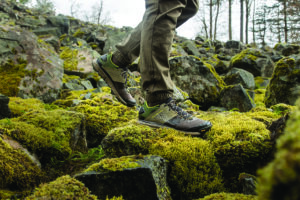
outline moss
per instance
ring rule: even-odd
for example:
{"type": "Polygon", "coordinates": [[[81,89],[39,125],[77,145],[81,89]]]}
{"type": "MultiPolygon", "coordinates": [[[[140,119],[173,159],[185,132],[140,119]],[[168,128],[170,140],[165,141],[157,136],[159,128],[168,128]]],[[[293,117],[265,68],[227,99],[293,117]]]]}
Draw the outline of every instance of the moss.
{"type": "MultiPolygon", "coordinates": [[[[51,161],[49,158],[60,160],[64,159],[69,156],[74,148],[73,144],[71,140],[76,128],[77,130],[80,127],[83,119],[83,115],[79,113],[71,112],[60,110],[55,110],[53,111],[34,111],[23,114],[20,118],[15,118],[9,121],[5,120],[0,120],[0,127],[1,127],[9,131],[7,134],[15,139],[30,150],[38,155],[41,162],[44,163],[48,163],[51,161]]],[[[79,147],[85,148],[78,143],[76,147],[79,147]]],[[[80,151],[85,151],[85,149],[77,149],[80,151]]]]}
{"type": "Polygon", "coordinates": [[[88,189],[84,185],[84,184],[68,175],[67,175],[56,179],[55,181],[45,184],[41,185],[40,187],[35,190],[34,194],[26,198],[26,200],[31,200],[38,199],[49,200],[56,199],[67,200],[71,199],[76,200],[96,200],[97,198],[96,196],[92,195],[88,189]]]}
{"type": "Polygon", "coordinates": [[[62,47],[62,52],[60,54],[60,58],[64,60],[64,69],[69,70],[77,70],[78,62],[78,50],[76,49],[72,49],[69,47],[62,47]]]}
{"type": "Polygon", "coordinates": [[[290,112],[295,110],[296,108],[297,107],[293,106],[281,103],[282,104],[277,104],[273,106],[271,106],[271,108],[273,111],[275,113],[279,115],[284,115],[290,112]]]}
{"type": "Polygon", "coordinates": [[[300,147],[299,143],[300,139],[300,100],[296,102],[297,108],[291,115],[287,123],[284,133],[277,141],[277,151],[274,160],[265,167],[263,169],[259,170],[258,185],[257,189],[259,198],[261,200],[273,199],[274,200],[282,200],[284,199],[295,200],[300,198],[299,188],[300,186],[300,171],[299,173],[300,165],[300,147]]]}
{"type": "Polygon", "coordinates": [[[106,200],[124,200],[122,196],[121,197],[117,197],[109,198],[107,196],[106,200]]]}
{"type": "Polygon", "coordinates": [[[39,184],[41,180],[42,176],[41,170],[31,161],[27,155],[19,150],[14,150],[5,142],[0,137],[0,161],[1,159],[0,166],[0,188],[7,188],[13,190],[22,190],[31,188],[39,184]]]}
{"type": "Polygon", "coordinates": [[[261,55],[260,51],[253,49],[246,49],[244,50],[240,53],[234,56],[231,60],[232,63],[238,63],[244,59],[247,59],[251,61],[252,62],[256,61],[258,57],[262,56],[261,55]]]}
{"type": "Polygon", "coordinates": [[[95,171],[97,172],[109,170],[110,171],[120,171],[124,169],[132,168],[136,168],[142,166],[136,162],[137,160],[136,156],[125,156],[127,157],[115,158],[111,158],[101,160],[99,163],[96,163],[92,165],[87,169],[86,168],[85,172],[91,171],[95,171]]]}
{"type": "Polygon", "coordinates": [[[22,80],[26,75],[27,70],[25,69],[27,65],[27,61],[20,59],[16,60],[18,61],[9,60],[3,65],[0,66],[0,93],[10,97],[13,96],[17,96],[19,91],[19,86],[22,80]]]}
{"type": "MultiPolygon", "coordinates": [[[[237,184],[239,173],[246,172],[255,175],[258,165],[263,164],[267,161],[272,149],[272,144],[270,141],[270,133],[267,129],[265,123],[259,121],[253,118],[255,118],[261,114],[250,113],[246,115],[238,112],[221,112],[223,113],[210,112],[212,113],[204,112],[196,116],[200,118],[211,121],[213,125],[211,130],[206,135],[212,146],[220,166],[223,171],[225,182],[225,186],[231,191],[238,191],[237,184]]],[[[264,118],[269,120],[269,116],[264,118]]]]}
{"type": "Polygon", "coordinates": [[[217,194],[212,194],[208,196],[204,197],[206,198],[197,199],[200,200],[256,200],[258,199],[257,196],[253,195],[247,195],[236,193],[215,193],[217,194]]]}
{"type": "Polygon", "coordinates": [[[152,129],[146,126],[139,125],[134,121],[127,126],[118,128],[112,130],[102,143],[105,153],[109,156],[129,155],[142,153],[143,154],[159,155],[169,161],[168,166],[169,166],[168,181],[174,199],[178,198],[189,199],[204,196],[211,193],[223,191],[222,176],[220,168],[216,161],[212,147],[209,142],[201,139],[184,136],[184,133],[176,131],[172,129],[152,129]]]}
{"type": "Polygon", "coordinates": [[[63,83],[66,83],[73,80],[80,80],[80,77],[75,75],[70,75],[64,74],[63,77],[63,83]]]}
{"type": "Polygon", "coordinates": [[[84,36],[85,33],[80,29],[77,29],[75,33],[74,32],[73,37],[75,37],[82,38],[80,37],[84,36]]]}
{"type": "Polygon", "coordinates": [[[74,111],[82,113],[86,115],[86,123],[87,135],[88,141],[93,141],[99,144],[99,143],[107,134],[110,130],[117,127],[122,126],[127,123],[131,120],[137,118],[137,112],[134,108],[130,108],[125,106],[119,102],[115,101],[111,95],[106,93],[99,93],[92,95],[92,99],[86,100],[81,102],[81,104],[73,108],[74,111]]]}
{"type": "Polygon", "coordinates": [[[45,106],[45,104],[40,101],[40,100],[32,98],[33,99],[24,99],[17,97],[10,97],[9,106],[10,109],[12,114],[12,117],[17,117],[22,115],[28,112],[39,110],[44,110],[45,106]]]}
{"type": "Polygon", "coordinates": [[[264,107],[265,106],[264,101],[266,89],[257,89],[256,88],[255,93],[254,101],[257,107],[262,106],[264,107]]]}
{"type": "Polygon", "coordinates": [[[295,94],[293,95],[289,88],[291,88],[297,84],[299,84],[300,71],[299,69],[295,69],[296,63],[295,65],[295,60],[292,58],[287,58],[289,57],[285,58],[284,58],[277,62],[270,83],[267,88],[266,96],[264,101],[267,107],[280,103],[284,103],[289,104],[291,105],[295,103],[295,94]],[[293,98],[293,100],[289,99],[293,98]]]}

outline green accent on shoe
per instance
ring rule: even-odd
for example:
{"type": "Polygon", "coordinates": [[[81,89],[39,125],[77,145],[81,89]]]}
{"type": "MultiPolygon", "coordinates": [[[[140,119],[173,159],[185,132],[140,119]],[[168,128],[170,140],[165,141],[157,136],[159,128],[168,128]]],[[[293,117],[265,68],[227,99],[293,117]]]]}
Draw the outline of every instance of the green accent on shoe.
{"type": "MultiPolygon", "coordinates": [[[[108,76],[109,74],[110,79],[115,82],[126,83],[127,79],[127,69],[122,68],[116,65],[112,62],[112,54],[108,54],[104,56],[106,57],[101,56],[101,57],[97,59],[97,62],[99,62],[102,69],[102,71],[103,69],[108,76]]],[[[97,71],[99,71],[98,69],[97,71]]]]}
{"type": "Polygon", "coordinates": [[[144,113],[141,114],[140,117],[144,118],[144,119],[148,117],[148,116],[159,108],[159,105],[153,107],[149,107],[146,101],[145,101],[143,106],[142,106],[144,110],[144,113]]]}

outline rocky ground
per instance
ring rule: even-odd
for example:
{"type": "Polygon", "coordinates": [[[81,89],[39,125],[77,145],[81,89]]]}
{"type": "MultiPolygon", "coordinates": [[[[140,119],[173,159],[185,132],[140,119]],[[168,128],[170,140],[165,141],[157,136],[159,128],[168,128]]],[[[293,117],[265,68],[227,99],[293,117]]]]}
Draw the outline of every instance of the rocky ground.
{"type": "Polygon", "coordinates": [[[140,76],[138,70],[138,60],[130,66],[128,89],[138,102],[138,107],[129,108],[119,103],[105,83],[92,69],[91,62],[100,55],[113,51],[115,46],[130,33],[131,28],[125,27],[121,29],[107,26],[97,26],[71,17],[42,14],[10,1],[0,1],[0,170],[0,199],[7,199],[138,199],[160,200],[219,199],[258,199],[262,200],[275,199],[300,199],[299,145],[300,115],[300,67],[300,46],[296,44],[277,44],[274,48],[266,47],[262,49],[235,41],[221,42],[217,41],[213,42],[200,37],[190,40],[176,36],[172,47],[170,61],[172,78],[174,82],[174,97],[181,106],[198,117],[213,122],[213,128],[202,137],[191,137],[181,132],[166,128],[154,129],[137,123],[138,108],[144,103],[143,92],[140,87],[140,76]]]}

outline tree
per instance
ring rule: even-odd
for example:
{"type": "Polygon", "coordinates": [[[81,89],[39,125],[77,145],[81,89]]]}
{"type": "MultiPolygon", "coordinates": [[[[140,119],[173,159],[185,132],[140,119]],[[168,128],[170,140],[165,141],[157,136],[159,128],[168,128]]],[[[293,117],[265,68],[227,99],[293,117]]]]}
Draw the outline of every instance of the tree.
{"type": "Polygon", "coordinates": [[[220,0],[217,0],[216,3],[217,9],[215,18],[214,33],[214,40],[216,40],[217,28],[218,19],[220,10],[220,0]]]}
{"type": "Polygon", "coordinates": [[[246,43],[247,45],[249,41],[248,40],[249,24],[250,10],[251,10],[252,0],[245,0],[246,8],[246,19],[245,34],[246,43]]]}
{"type": "Polygon", "coordinates": [[[244,34],[243,27],[244,29],[244,0],[240,0],[240,41],[243,42],[244,42],[243,36],[244,34]]]}
{"type": "Polygon", "coordinates": [[[263,6],[259,7],[260,8],[256,10],[255,17],[255,23],[256,27],[255,28],[255,32],[257,35],[257,39],[261,41],[261,45],[263,48],[266,44],[266,39],[265,41],[266,36],[267,26],[267,6],[264,4],[263,6]]]}
{"type": "Polygon", "coordinates": [[[229,18],[228,22],[229,28],[228,27],[229,33],[229,40],[232,40],[232,0],[228,0],[229,4],[229,11],[228,15],[229,13],[229,18]]]}
{"type": "Polygon", "coordinates": [[[93,10],[90,18],[92,22],[98,24],[98,25],[101,24],[106,24],[110,22],[111,22],[111,18],[108,12],[104,13],[104,7],[103,0],[99,0],[101,1],[97,1],[99,2],[93,5],[93,10]]]}
{"type": "Polygon", "coordinates": [[[80,4],[76,1],[78,0],[70,0],[70,5],[71,3],[70,10],[71,16],[74,17],[78,16],[78,13],[80,9],[80,4]]]}
{"type": "Polygon", "coordinates": [[[36,0],[36,4],[35,8],[38,12],[43,13],[50,13],[55,14],[55,8],[53,2],[50,0],[36,0]]]}

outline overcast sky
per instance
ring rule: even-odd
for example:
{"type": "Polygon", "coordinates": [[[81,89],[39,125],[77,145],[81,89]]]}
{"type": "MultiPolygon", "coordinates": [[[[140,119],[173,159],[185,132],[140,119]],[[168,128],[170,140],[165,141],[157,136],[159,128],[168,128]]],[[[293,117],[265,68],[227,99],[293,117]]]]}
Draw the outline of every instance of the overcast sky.
{"type": "MultiPolygon", "coordinates": [[[[110,17],[112,18],[112,22],[108,24],[121,28],[119,27],[126,26],[135,27],[142,20],[143,14],[145,10],[145,0],[104,0],[104,12],[109,12],[110,17]]],[[[193,20],[190,20],[178,29],[177,28],[177,33],[182,36],[192,39],[196,36],[197,31],[194,26],[193,20]]],[[[56,14],[70,15],[71,0],[52,0],[56,8],[56,14]]],[[[91,12],[92,6],[96,4],[100,0],[78,0],[76,1],[80,6],[80,12],[91,12]]]]}

